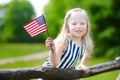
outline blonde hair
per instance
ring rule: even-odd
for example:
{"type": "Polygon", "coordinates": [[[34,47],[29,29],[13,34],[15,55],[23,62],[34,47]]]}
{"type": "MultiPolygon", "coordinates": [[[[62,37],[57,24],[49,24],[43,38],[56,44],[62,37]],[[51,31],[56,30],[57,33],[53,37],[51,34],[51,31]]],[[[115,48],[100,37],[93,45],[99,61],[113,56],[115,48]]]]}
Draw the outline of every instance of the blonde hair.
{"type": "Polygon", "coordinates": [[[70,38],[69,32],[68,21],[68,20],[73,12],[79,11],[81,14],[81,15],[85,17],[87,22],[87,31],[83,37],[82,36],[83,43],[85,46],[85,52],[88,51],[89,51],[90,54],[92,50],[93,45],[92,42],[92,41],[90,37],[90,24],[89,19],[87,14],[83,9],[79,8],[75,8],[70,10],[66,13],[64,20],[64,23],[60,33],[59,34],[55,40],[56,48],[58,48],[62,50],[65,50],[67,45],[67,41],[69,37],[70,38]]]}

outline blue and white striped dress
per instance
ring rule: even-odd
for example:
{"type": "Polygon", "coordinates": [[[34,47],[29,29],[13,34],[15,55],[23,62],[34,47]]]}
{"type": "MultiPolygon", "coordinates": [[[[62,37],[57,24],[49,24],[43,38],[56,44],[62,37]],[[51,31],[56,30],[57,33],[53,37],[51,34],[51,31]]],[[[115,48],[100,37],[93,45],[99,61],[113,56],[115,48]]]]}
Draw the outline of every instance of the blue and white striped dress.
{"type": "MultiPolygon", "coordinates": [[[[83,44],[82,46],[77,46],[70,38],[68,41],[68,45],[66,49],[62,55],[61,57],[60,64],[56,67],[59,68],[70,69],[74,69],[78,61],[82,58],[84,51],[83,47],[84,48],[83,44]]],[[[45,63],[42,65],[45,67],[51,67],[52,66],[49,59],[47,59],[45,63]]]]}

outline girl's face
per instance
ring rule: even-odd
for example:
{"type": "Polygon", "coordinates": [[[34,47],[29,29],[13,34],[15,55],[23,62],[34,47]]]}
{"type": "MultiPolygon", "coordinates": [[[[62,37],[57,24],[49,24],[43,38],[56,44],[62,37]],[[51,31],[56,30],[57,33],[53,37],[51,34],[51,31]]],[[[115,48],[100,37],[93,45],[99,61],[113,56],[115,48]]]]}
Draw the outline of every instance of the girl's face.
{"type": "Polygon", "coordinates": [[[80,38],[86,33],[87,29],[87,23],[86,18],[82,15],[81,14],[78,10],[77,12],[73,12],[68,20],[69,32],[73,38],[74,37],[80,38]]]}

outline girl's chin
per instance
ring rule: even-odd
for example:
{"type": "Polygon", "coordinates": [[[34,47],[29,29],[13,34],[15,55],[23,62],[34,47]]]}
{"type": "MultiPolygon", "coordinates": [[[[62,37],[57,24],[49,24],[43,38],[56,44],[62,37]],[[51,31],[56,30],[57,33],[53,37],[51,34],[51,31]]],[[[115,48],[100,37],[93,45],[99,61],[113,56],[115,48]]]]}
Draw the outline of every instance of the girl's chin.
{"type": "Polygon", "coordinates": [[[79,38],[83,36],[80,35],[74,35],[74,37],[79,38]]]}
{"type": "Polygon", "coordinates": [[[80,34],[76,34],[76,37],[82,37],[84,35],[80,34]]]}

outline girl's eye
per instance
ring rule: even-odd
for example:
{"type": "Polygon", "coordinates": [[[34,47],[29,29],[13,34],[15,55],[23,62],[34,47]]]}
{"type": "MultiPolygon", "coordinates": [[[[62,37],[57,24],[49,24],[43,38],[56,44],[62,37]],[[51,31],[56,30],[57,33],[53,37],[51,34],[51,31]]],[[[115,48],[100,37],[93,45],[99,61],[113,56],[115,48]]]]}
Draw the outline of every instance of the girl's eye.
{"type": "Polygon", "coordinates": [[[81,23],[81,25],[84,25],[86,23],[81,23]]]}
{"type": "Polygon", "coordinates": [[[72,25],[76,25],[76,23],[72,23],[72,25]]]}

